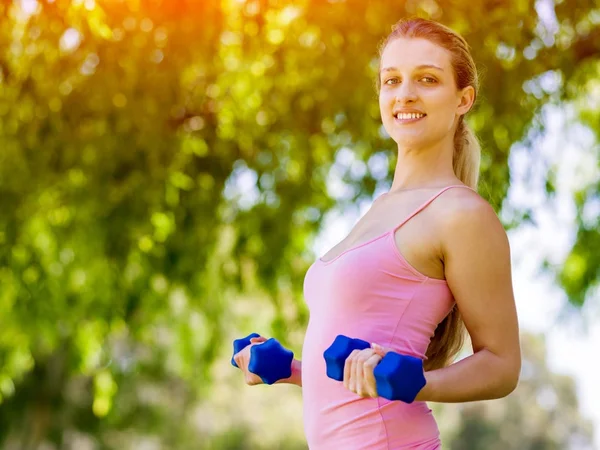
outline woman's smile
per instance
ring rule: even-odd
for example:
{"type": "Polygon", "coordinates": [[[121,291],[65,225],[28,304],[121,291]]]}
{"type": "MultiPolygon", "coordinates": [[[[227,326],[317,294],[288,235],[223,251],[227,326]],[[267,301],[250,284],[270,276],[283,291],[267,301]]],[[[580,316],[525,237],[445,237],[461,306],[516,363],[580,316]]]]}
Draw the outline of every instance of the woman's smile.
{"type": "Polygon", "coordinates": [[[399,113],[394,115],[394,123],[401,125],[412,124],[423,120],[426,118],[426,114],[408,113],[399,113]]]}

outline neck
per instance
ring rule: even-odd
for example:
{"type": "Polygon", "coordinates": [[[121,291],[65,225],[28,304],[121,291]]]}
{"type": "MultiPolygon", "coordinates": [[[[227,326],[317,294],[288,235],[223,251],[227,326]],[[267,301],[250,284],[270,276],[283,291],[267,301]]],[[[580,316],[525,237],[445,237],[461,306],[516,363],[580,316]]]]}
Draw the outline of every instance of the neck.
{"type": "Polygon", "coordinates": [[[439,148],[414,148],[398,146],[398,156],[392,185],[389,192],[413,189],[441,187],[447,185],[460,183],[454,172],[452,163],[453,153],[453,146],[447,145],[439,148]]]}

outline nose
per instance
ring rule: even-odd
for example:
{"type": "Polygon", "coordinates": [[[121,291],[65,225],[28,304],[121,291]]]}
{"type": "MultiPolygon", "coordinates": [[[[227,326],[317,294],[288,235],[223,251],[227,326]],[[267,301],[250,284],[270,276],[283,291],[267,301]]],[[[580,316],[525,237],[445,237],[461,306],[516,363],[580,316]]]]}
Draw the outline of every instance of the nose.
{"type": "Polygon", "coordinates": [[[417,98],[416,90],[413,84],[409,82],[405,82],[400,84],[397,88],[395,95],[395,99],[396,103],[403,104],[415,102],[417,98]]]}

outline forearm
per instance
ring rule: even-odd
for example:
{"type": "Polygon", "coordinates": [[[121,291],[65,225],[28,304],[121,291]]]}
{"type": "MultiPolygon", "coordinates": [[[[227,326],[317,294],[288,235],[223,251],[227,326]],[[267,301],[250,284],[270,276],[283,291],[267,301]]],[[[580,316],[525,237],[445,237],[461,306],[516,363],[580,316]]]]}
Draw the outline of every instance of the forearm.
{"type": "Polygon", "coordinates": [[[279,380],[274,384],[293,384],[302,387],[302,364],[300,360],[293,359],[291,367],[292,373],[289,378],[279,380]]]}
{"type": "Polygon", "coordinates": [[[476,401],[493,399],[505,397],[514,390],[518,381],[518,375],[520,368],[520,364],[500,357],[485,349],[484,349],[462,360],[447,367],[425,373],[426,384],[416,397],[416,401],[424,401],[448,403],[476,401]]]}

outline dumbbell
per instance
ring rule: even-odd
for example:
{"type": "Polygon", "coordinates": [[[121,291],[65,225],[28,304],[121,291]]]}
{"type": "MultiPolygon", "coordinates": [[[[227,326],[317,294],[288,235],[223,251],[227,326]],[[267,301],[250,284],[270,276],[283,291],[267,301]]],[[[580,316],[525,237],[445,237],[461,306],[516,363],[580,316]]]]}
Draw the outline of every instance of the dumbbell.
{"type": "MultiPolygon", "coordinates": [[[[293,358],[293,352],[285,348],[274,338],[270,338],[265,342],[252,346],[250,350],[251,354],[248,370],[261,378],[264,383],[270,385],[281,379],[289,378],[291,375],[291,365],[293,358]]],[[[252,333],[244,338],[233,340],[233,355],[234,355],[249,345],[252,338],[261,336],[256,333],[252,333]]],[[[234,367],[238,367],[232,355],[231,363],[234,367]]]]}
{"type": "MultiPolygon", "coordinates": [[[[375,368],[374,373],[378,395],[389,400],[400,400],[406,403],[412,403],[417,395],[426,384],[422,360],[418,358],[389,351],[375,368]]],[[[360,339],[353,339],[343,335],[338,335],[331,346],[326,350],[323,355],[326,362],[327,376],[338,381],[343,381],[345,361],[353,350],[361,350],[372,347],[369,343],[360,339]]]]}

